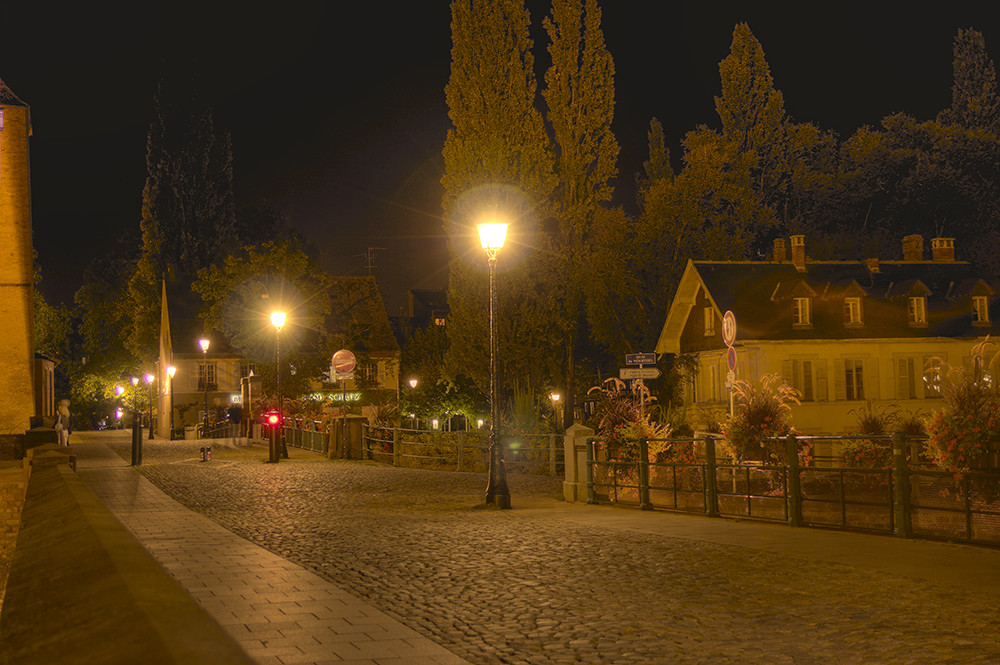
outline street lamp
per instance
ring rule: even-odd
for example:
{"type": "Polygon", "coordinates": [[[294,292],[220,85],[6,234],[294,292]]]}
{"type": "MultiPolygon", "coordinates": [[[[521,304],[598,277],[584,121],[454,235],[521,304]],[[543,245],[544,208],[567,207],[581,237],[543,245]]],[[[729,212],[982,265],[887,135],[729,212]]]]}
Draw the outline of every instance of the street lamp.
{"type": "Polygon", "coordinates": [[[134,466],[141,465],[142,457],[142,440],[141,427],[139,421],[138,390],[139,377],[131,377],[131,382],[133,386],[133,403],[131,464],[134,466]]]}
{"type": "Polygon", "coordinates": [[[174,412],[173,389],[172,383],[176,372],[176,367],[171,365],[166,368],[167,376],[168,374],[169,398],[169,408],[170,412],[168,440],[173,440],[174,424],[174,412]]]}
{"type": "Polygon", "coordinates": [[[478,226],[482,248],[486,251],[489,267],[489,289],[490,303],[489,312],[490,334],[490,404],[491,412],[489,442],[490,459],[489,464],[489,478],[486,493],[486,503],[502,509],[510,509],[510,497],[506,479],[502,447],[499,442],[497,429],[499,417],[496,357],[497,353],[497,340],[495,312],[496,306],[496,297],[495,274],[497,254],[503,246],[508,225],[503,223],[487,223],[478,226]]]}
{"type": "Polygon", "coordinates": [[[553,403],[555,424],[557,431],[561,428],[562,424],[560,416],[560,405],[561,395],[557,392],[553,392],[550,396],[553,403]]]}
{"type": "Polygon", "coordinates": [[[149,414],[149,432],[148,439],[153,441],[154,437],[153,410],[153,388],[152,384],[155,379],[154,375],[147,373],[144,377],[148,385],[149,391],[149,406],[148,410],[149,414]]]}
{"type": "Polygon", "coordinates": [[[203,372],[204,394],[203,430],[203,437],[208,438],[208,371],[207,354],[210,344],[210,340],[206,338],[201,338],[198,343],[203,352],[203,372]]]}
{"type": "Polygon", "coordinates": [[[276,391],[278,399],[278,409],[279,417],[277,442],[275,441],[270,452],[270,461],[276,463],[279,461],[278,451],[279,446],[283,453],[283,456],[287,458],[287,452],[284,447],[283,402],[280,383],[281,368],[280,355],[280,333],[285,323],[286,317],[286,313],[282,311],[275,311],[270,314],[271,322],[275,329],[276,333],[275,354],[276,352],[276,391]]]}

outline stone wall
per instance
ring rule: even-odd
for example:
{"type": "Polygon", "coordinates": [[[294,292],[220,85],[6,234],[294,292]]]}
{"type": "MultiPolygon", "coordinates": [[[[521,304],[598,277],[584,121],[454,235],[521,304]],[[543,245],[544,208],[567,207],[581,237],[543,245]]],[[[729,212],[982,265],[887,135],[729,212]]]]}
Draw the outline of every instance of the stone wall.
{"type": "Polygon", "coordinates": [[[21,462],[7,463],[0,467],[0,612],[2,614],[3,598],[17,537],[28,479],[26,466],[21,462]]]}

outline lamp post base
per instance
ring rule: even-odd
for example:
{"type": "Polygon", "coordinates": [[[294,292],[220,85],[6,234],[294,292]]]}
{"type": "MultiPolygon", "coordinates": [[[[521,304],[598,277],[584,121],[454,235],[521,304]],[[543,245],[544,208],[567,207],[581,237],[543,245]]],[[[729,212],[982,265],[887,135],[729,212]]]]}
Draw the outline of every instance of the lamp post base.
{"type": "Polygon", "coordinates": [[[492,505],[500,509],[511,509],[510,493],[507,485],[504,460],[499,455],[498,447],[491,446],[490,461],[490,470],[488,484],[486,492],[485,501],[486,505],[492,505]]]}

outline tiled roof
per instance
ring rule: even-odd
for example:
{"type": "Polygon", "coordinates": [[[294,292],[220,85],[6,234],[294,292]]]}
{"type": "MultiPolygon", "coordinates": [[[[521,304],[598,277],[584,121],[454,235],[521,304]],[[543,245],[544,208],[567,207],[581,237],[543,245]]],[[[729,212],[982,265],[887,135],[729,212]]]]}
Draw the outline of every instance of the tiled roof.
{"type": "Polygon", "coordinates": [[[983,279],[966,262],[910,261],[882,261],[874,272],[864,261],[808,262],[803,273],[787,262],[695,262],[694,266],[720,312],[731,310],[736,314],[740,339],[825,339],[915,337],[976,337],[994,333],[992,322],[1000,313],[994,311],[1000,286],[993,280],[983,279]],[[792,297],[812,297],[812,327],[801,329],[792,325],[792,297]],[[843,316],[844,296],[863,295],[863,326],[857,327],[845,326],[843,316]],[[927,326],[913,327],[908,323],[907,300],[909,296],[926,296],[927,326]],[[973,325],[971,295],[988,295],[991,311],[990,326],[973,325]]]}

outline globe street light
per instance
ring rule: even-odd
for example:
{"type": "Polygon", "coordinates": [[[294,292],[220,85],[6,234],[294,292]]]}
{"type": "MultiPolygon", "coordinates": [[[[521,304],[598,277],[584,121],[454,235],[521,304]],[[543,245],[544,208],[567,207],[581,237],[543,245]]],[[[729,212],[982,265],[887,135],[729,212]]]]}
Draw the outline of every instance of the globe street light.
{"type": "Polygon", "coordinates": [[[271,322],[275,329],[276,333],[275,354],[276,352],[276,391],[278,399],[278,411],[279,417],[277,438],[272,437],[273,444],[270,453],[270,461],[276,463],[279,461],[278,449],[283,452],[283,456],[287,458],[287,452],[284,445],[283,402],[280,383],[281,368],[280,353],[280,333],[285,323],[286,317],[286,313],[282,311],[275,311],[270,314],[271,322]]]}
{"type": "Polygon", "coordinates": [[[168,376],[169,396],[169,409],[170,413],[169,424],[170,429],[169,431],[168,440],[173,440],[174,424],[174,412],[173,389],[172,383],[176,372],[176,367],[171,365],[166,368],[166,371],[168,376]]]}
{"type": "Polygon", "coordinates": [[[487,223],[478,226],[482,248],[486,251],[489,267],[489,287],[490,303],[489,312],[490,334],[490,402],[491,414],[489,440],[489,478],[486,493],[486,503],[501,509],[510,509],[510,497],[507,485],[502,447],[499,442],[497,429],[499,417],[496,357],[497,353],[497,340],[495,312],[496,302],[495,272],[497,255],[504,243],[508,225],[501,223],[487,223]]]}
{"type": "Polygon", "coordinates": [[[210,340],[206,338],[201,338],[198,343],[203,352],[203,367],[204,401],[203,424],[203,437],[208,438],[208,371],[207,354],[210,344],[210,340]]]}
{"type": "Polygon", "coordinates": [[[148,373],[144,377],[148,385],[149,391],[149,406],[148,410],[149,416],[149,430],[148,439],[153,441],[154,437],[153,410],[153,383],[156,377],[152,374],[148,373]]]}

